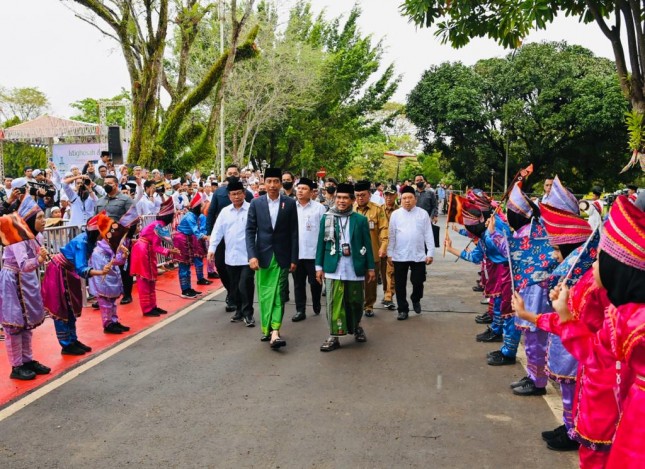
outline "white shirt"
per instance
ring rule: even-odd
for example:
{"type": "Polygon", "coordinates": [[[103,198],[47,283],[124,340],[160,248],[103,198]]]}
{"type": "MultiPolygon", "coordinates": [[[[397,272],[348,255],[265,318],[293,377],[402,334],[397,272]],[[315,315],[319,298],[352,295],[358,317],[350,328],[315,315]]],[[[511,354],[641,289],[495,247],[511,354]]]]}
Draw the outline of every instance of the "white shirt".
{"type": "Polygon", "coordinates": [[[316,255],[317,244],[320,228],[320,222],[322,217],[326,211],[325,207],[317,201],[312,200],[304,206],[298,201],[296,201],[299,229],[299,259],[315,259],[316,255]]]}
{"type": "Polygon", "coordinates": [[[136,208],[139,216],[151,215],[155,215],[159,212],[161,204],[161,199],[156,192],[151,198],[148,196],[142,197],[140,201],[136,203],[136,208]]]}
{"type": "Polygon", "coordinates": [[[389,240],[387,254],[396,262],[425,262],[426,257],[434,257],[434,238],[430,218],[427,211],[415,206],[412,210],[408,211],[404,207],[394,211],[391,215],[389,223],[389,240]]]}
{"type": "MultiPolygon", "coordinates": [[[[330,279],[346,281],[365,281],[365,276],[357,276],[355,272],[353,263],[352,256],[344,256],[340,255],[336,271],[333,273],[329,273],[325,272],[325,277],[330,279]]],[[[339,239],[336,240],[338,247],[345,243],[350,243],[350,218],[347,218],[347,223],[344,225],[339,223],[340,227],[339,239]]],[[[322,266],[316,266],[316,271],[323,270],[322,266]]],[[[342,220],[343,218],[338,219],[342,220]]]]}
{"type": "Polygon", "coordinates": [[[267,198],[270,217],[272,225],[272,228],[275,229],[275,227],[279,210],[280,199],[279,195],[278,197],[275,201],[270,198],[267,193],[266,198],[267,196],[267,198]]]}
{"type": "Polygon", "coordinates": [[[225,264],[235,266],[248,265],[248,256],[246,246],[245,235],[248,213],[250,204],[246,200],[238,210],[232,204],[222,209],[218,216],[210,237],[210,242],[208,252],[215,253],[217,247],[223,238],[225,242],[225,264]]]}
{"type": "Polygon", "coordinates": [[[370,201],[377,204],[378,205],[383,205],[385,204],[385,200],[381,193],[377,190],[374,194],[371,195],[370,201]]]}
{"type": "MultiPolygon", "coordinates": [[[[70,185],[62,182],[62,186],[66,196],[70,202],[70,207],[68,210],[70,213],[70,217],[68,226],[84,226],[90,218],[94,216],[96,203],[98,199],[94,191],[91,191],[85,200],[81,199],[70,185]]],[[[99,186],[94,186],[97,191],[102,191],[104,195],[104,190],[99,186]]]]}

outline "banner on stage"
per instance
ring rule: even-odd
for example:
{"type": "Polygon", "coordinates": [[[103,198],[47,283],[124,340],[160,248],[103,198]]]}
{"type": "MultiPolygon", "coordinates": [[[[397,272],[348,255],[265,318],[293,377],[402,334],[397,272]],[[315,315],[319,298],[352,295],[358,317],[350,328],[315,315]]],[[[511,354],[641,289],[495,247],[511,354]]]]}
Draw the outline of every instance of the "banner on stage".
{"type": "MultiPolygon", "coordinates": [[[[94,143],[88,143],[84,144],[57,144],[53,145],[53,151],[52,158],[58,169],[63,174],[71,169],[71,165],[76,165],[82,170],[83,166],[89,161],[99,161],[101,150],[107,150],[106,144],[94,143]]],[[[125,155],[127,155],[128,145],[126,142],[122,142],[122,149],[125,155]]]]}

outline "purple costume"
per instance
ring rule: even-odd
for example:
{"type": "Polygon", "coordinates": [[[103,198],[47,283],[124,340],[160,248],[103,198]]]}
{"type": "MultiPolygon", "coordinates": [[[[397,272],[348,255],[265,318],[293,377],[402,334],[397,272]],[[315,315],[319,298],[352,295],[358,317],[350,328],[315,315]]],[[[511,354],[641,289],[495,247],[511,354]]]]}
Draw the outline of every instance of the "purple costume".
{"type": "Polygon", "coordinates": [[[112,262],[112,266],[108,274],[103,276],[90,277],[89,281],[91,289],[98,297],[99,308],[101,312],[103,327],[107,327],[111,323],[118,323],[118,318],[117,314],[116,299],[123,293],[123,286],[119,266],[125,263],[126,259],[120,251],[115,255],[112,249],[106,240],[102,239],[98,242],[90,258],[89,265],[91,269],[102,270],[108,263],[112,262]]]}
{"type": "MultiPolygon", "coordinates": [[[[0,322],[7,333],[6,340],[7,354],[12,367],[20,366],[33,360],[31,344],[31,330],[43,323],[45,315],[37,269],[39,265],[37,258],[40,247],[39,243],[33,239],[5,247],[3,251],[3,266],[0,272],[0,322]]],[[[36,239],[42,240],[40,233],[36,239]]]]}

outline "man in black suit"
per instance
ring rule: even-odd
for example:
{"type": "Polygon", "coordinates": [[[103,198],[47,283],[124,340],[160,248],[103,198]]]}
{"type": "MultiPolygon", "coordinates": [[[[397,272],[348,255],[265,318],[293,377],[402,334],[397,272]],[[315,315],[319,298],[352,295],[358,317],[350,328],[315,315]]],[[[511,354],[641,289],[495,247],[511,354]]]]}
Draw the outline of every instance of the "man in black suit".
{"type": "Polygon", "coordinates": [[[286,344],[279,334],[284,312],[285,295],[289,272],[294,272],[298,261],[298,223],[296,203],[293,199],[280,194],[282,172],[279,168],[267,168],[265,174],[265,183],[267,194],[254,199],[250,204],[246,229],[246,243],[250,269],[258,272],[256,276],[262,332],[262,341],[270,341],[271,348],[278,349],[286,344]]]}

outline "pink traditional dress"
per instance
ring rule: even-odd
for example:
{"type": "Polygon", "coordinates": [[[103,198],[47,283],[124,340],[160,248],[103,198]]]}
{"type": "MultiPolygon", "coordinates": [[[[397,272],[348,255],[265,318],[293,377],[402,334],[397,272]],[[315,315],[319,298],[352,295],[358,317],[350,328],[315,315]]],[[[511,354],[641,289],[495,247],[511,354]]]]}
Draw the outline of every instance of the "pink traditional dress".
{"type": "Polygon", "coordinates": [[[169,256],[170,250],[162,246],[160,237],[158,233],[166,225],[161,221],[157,220],[149,224],[140,232],[139,237],[132,248],[131,259],[131,274],[137,276],[137,285],[142,313],[149,313],[157,307],[155,283],[158,276],[157,267],[157,254],[169,256]]]}

